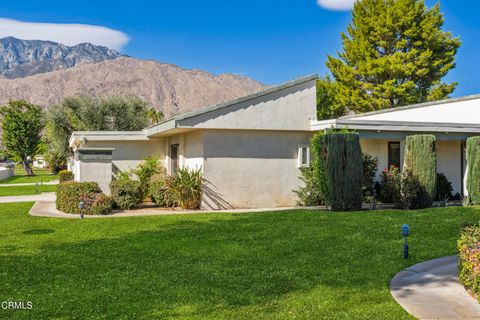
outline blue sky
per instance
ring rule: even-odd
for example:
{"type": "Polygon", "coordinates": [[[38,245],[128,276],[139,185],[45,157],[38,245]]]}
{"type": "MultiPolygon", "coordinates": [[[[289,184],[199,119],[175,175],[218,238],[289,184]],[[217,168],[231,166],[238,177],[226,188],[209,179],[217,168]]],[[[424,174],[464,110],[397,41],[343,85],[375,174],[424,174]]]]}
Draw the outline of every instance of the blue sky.
{"type": "MultiPolygon", "coordinates": [[[[232,1],[219,0],[203,1],[98,1],[87,0],[79,1],[29,1],[5,0],[0,5],[0,18],[29,22],[38,22],[54,24],[69,24],[73,23],[100,26],[120,31],[116,34],[100,30],[85,30],[89,35],[107,41],[115,39],[120,34],[124,36],[111,46],[121,47],[121,52],[135,57],[173,63],[186,68],[202,69],[216,74],[227,72],[248,76],[265,83],[275,84],[306,74],[327,72],[325,65],[327,54],[335,54],[341,45],[339,33],[345,30],[350,20],[350,12],[330,10],[317,5],[316,0],[254,0],[232,1]]],[[[480,2],[463,0],[443,0],[441,6],[446,18],[445,30],[461,37],[463,43],[457,58],[457,68],[448,75],[447,80],[461,82],[454,96],[480,93],[480,67],[478,55],[480,47],[480,22],[477,16],[480,11],[480,2]]],[[[63,32],[63,36],[76,37],[74,32],[63,32]]],[[[327,2],[331,1],[347,2],[352,0],[321,0],[327,2]]],[[[28,25],[27,32],[39,29],[28,25]]],[[[436,1],[426,0],[427,5],[433,5],[436,1]]]]}

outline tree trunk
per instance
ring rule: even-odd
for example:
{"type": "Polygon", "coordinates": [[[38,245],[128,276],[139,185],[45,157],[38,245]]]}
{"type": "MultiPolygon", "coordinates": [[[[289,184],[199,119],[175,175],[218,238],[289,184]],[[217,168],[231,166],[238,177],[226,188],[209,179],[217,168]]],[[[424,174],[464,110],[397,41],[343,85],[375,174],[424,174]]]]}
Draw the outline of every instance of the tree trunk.
{"type": "Polygon", "coordinates": [[[34,174],[34,173],[30,165],[30,163],[28,159],[29,158],[24,158],[22,161],[22,162],[24,169],[26,172],[28,176],[33,176],[34,174]]]}

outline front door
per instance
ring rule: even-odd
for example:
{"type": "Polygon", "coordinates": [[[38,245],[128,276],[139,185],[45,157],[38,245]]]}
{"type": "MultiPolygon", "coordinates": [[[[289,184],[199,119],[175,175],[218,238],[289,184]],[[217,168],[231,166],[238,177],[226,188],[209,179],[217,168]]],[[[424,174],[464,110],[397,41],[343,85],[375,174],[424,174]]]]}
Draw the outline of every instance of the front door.
{"type": "Polygon", "coordinates": [[[177,172],[178,168],[178,149],[179,145],[177,144],[172,144],[170,148],[171,167],[171,174],[173,175],[177,172]]]}

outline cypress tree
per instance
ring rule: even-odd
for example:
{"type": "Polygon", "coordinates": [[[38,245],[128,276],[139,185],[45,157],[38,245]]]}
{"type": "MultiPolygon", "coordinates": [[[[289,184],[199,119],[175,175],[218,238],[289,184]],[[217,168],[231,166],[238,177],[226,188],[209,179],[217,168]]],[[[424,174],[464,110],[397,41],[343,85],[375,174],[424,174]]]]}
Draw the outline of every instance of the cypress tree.
{"type": "MultiPolygon", "coordinates": [[[[432,205],[436,189],[436,176],[437,178],[436,168],[437,160],[436,155],[435,144],[436,138],[432,135],[411,135],[406,138],[405,158],[403,172],[404,170],[403,177],[410,180],[415,178],[415,182],[421,190],[417,190],[416,194],[417,198],[412,200],[412,206],[408,208],[414,208],[429,207],[432,205]]],[[[402,183],[406,183],[407,179],[402,179],[402,183]]]]}
{"type": "Polygon", "coordinates": [[[467,180],[466,184],[469,196],[471,203],[476,205],[480,204],[480,137],[477,136],[467,139],[467,164],[468,168],[467,173],[467,180]]]}
{"type": "Polygon", "coordinates": [[[325,201],[332,211],[339,211],[360,210],[362,206],[362,190],[363,174],[362,155],[358,133],[327,133],[321,137],[320,146],[320,156],[323,163],[323,168],[325,183],[325,201]]]}

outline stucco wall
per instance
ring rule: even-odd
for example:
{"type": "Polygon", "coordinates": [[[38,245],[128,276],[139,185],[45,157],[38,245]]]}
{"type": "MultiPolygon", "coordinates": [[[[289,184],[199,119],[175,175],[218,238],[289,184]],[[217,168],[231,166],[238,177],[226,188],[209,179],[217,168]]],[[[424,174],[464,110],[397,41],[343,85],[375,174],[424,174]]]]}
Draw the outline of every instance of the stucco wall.
{"type": "Polygon", "coordinates": [[[75,178],[76,181],[83,182],[97,182],[100,187],[105,194],[110,195],[110,183],[112,180],[112,162],[109,160],[87,160],[85,161],[77,161],[77,175],[75,178]]]}
{"type": "Polygon", "coordinates": [[[208,182],[204,192],[203,209],[247,208],[292,206],[296,204],[297,198],[293,191],[301,185],[299,178],[300,172],[297,161],[298,151],[298,146],[307,143],[312,134],[305,132],[239,131],[208,130],[204,132],[204,176],[208,182]]]}
{"type": "Polygon", "coordinates": [[[392,141],[397,141],[399,140],[377,139],[362,139],[360,140],[362,152],[366,153],[372,156],[377,157],[378,161],[378,166],[376,180],[379,180],[381,171],[388,167],[388,142],[392,141]]]}
{"type": "Polygon", "coordinates": [[[0,167],[0,180],[4,180],[9,178],[13,176],[14,174],[14,169],[12,168],[0,167]]]}
{"type": "Polygon", "coordinates": [[[437,158],[437,172],[445,174],[448,179],[452,184],[453,190],[454,188],[453,194],[457,193],[457,192],[461,193],[461,183],[462,179],[461,170],[461,146],[460,141],[443,141],[441,140],[436,142],[437,158]]]}
{"type": "Polygon", "coordinates": [[[127,170],[135,168],[142,160],[149,156],[155,156],[162,160],[165,158],[165,141],[161,140],[152,140],[150,141],[88,141],[83,147],[99,147],[114,148],[112,158],[113,170],[127,171],[127,170]]]}

